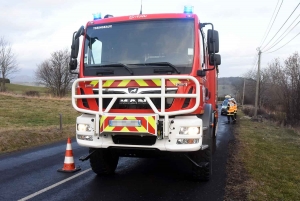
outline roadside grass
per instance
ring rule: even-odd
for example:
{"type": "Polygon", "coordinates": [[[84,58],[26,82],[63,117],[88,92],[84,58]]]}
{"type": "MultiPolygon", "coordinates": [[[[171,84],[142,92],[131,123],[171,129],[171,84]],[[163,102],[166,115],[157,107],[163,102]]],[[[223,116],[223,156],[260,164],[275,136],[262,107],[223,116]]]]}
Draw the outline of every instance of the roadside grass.
{"type": "Polygon", "coordinates": [[[25,92],[31,91],[35,91],[39,92],[39,93],[41,96],[49,94],[47,92],[47,88],[43,87],[33,86],[20,85],[16,84],[7,83],[5,84],[7,91],[7,92],[17,94],[25,94],[25,92]]]}
{"type": "Polygon", "coordinates": [[[33,97],[14,96],[6,94],[0,94],[0,153],[17,150],[24,148],[64,139],[69,136],[71,137],[75,136],[75,124],[76,118],[80,114],[72,108],[71,99],[37,98],[39,97],[31,98],[33,97]],[[62,131],[60,131],[60,113],[62,116],[62,131]]]}
{"type": "Polygon", "coordinates": [[[248,198],[250,200],[300,200],[300,134],[295,130],[279,127],[274,123],[270,122],[255,122],[250,120],[240,119],[235,130],[235,136],[238,143],[237,158],[241,160],[249,178],[248,180],[244,182],[244,186],[247,190],[248,198]]]}
{"type": "Polygon", "coordinates": [[[30,127],[16,128],[18,129],[11,128],[7,129],[0,129],[0,154],[24,149],[46,144],[66,139],[69,137],[75,137],[75,124],[70,125],[64,125],[61,132],[58,126],[39,126],[28,128],[30,127]]]}

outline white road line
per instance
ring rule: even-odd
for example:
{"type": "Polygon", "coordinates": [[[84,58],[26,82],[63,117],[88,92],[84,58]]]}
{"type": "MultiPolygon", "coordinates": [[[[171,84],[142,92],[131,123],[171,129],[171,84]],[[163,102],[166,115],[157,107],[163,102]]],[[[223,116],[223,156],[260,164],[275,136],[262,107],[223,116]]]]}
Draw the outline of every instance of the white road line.
{"type": "Polygon", "coordinates": [[[88,169],[83,171],[75,175],[61,181],[52,185],[41,190],[36,192],[21,199],[18,201],[25,201],[34,197],[45,192],[62,184],[79,176],[91,170],[91,168],[88,169]]]}

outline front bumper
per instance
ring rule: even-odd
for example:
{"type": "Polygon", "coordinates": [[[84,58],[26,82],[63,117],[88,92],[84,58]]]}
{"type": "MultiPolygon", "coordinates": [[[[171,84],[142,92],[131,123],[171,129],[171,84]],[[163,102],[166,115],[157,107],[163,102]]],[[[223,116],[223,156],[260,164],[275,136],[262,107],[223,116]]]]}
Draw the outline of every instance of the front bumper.
{"type": "MultiPolygon", "coordinates": [[[[178,116],[174,118],[169,118],[169,131],[168,136],[164,136],[161,140],[159,133],[156,133],[155,135],[147,133],[131,132],[103,132],[98,135],[95,134],[95,115],[83,114],[77,118],[76,125],[80,124],[89,124],[89,131],[79,131],[76,126],[76,138],[79,145],[82,146],[96,148],[107,148],[114,147],[133,148],[148,149],[146,148],[156,149],[162,151],[179,152],[196,151],[201,149],[202,145],[203,129],[202,120],[195,116],[178,116]],[[154,144],[150,145],[128,144],[116,143],[114,142],[113,136],[120,136],[124,138],[131,136],[136,136],[141,138],[150,136],[156,138],[154,144]],[[200,129],[199,134],[195,134],[185,135],[179,133],[181,127],[199,127],[200,129]],[[196,143],[192,144],[178,144],[178,139],[186,139],[186,141],[190,141],[195,140],[196,143]]],[[[155,132],[160,132],[159,129],[155,132]]]]}

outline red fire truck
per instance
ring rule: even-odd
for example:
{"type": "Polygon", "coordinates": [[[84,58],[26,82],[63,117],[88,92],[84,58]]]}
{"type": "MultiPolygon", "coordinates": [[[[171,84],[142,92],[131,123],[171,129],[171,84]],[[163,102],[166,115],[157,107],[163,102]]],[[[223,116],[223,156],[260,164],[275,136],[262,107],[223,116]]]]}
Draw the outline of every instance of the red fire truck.
{"type": "Polygon", "coordinates": [[[76,119],[76,138],[79,145],[89,148],[89,153],[80,159],[83,161],[89,159],[93,171],[99,175],[114,174],[120,156],[136,157],[169,153],[182,156],[191,162],[191,176],[197,180],[210,180],[212,165],[212,155],[215,139],[218,116],[217,111],[217,88],[218,66],[222,62],[219,53],[219,45],[218,32],[214,30],[213,23],[200,23],[198,17],[187,8],[184,13],[168,14],[145,14],[116,17],[108,14],[103,18],[98,17],[73,33],[71,50],[70,71],[79,75],[72,85],[72,104],[77,111],[83,113],[76,119]],[[80,45],[79,38],[83,37],[79,66],[77,60],[80,45]],[[204,29],[208,24],[211,28],[205,33],[204,29]]]}

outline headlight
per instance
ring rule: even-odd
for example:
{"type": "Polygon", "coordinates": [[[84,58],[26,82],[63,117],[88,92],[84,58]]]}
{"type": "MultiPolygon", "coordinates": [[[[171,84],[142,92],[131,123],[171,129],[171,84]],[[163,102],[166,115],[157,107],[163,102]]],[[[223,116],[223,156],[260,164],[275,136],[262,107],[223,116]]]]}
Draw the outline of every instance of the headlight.
{"type": "Polygon", "coordinates": [[[188,130],[188,134],[192,135],[197,134],[201,133],[200,132],[200,128],[198,127],[189,127],[188,130]]]}
{"type": "Polygon", "coordinates": [[[89,124],[77,124],[77,130],[81,132],[90,131],[92,131],[92,129],[89,124]]]}
{"type": "Polygon", "coordinates": [[[200,127],[181,127],[179,133],[180,134],[187,135],[191,135],[200,134],[200,127]]]}

